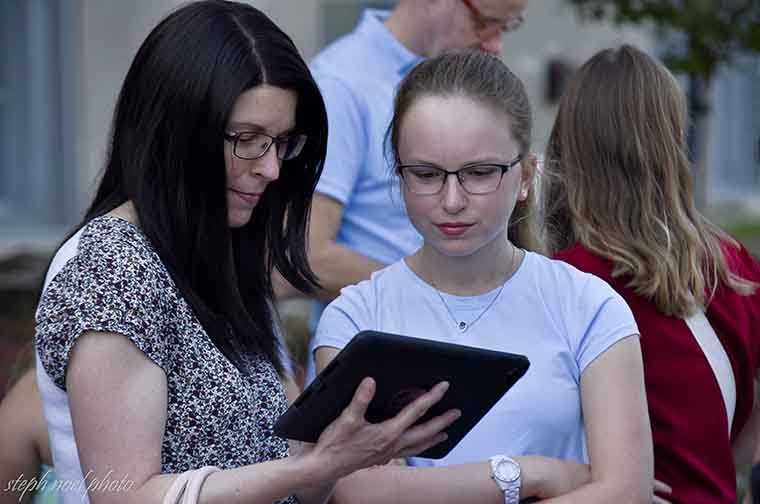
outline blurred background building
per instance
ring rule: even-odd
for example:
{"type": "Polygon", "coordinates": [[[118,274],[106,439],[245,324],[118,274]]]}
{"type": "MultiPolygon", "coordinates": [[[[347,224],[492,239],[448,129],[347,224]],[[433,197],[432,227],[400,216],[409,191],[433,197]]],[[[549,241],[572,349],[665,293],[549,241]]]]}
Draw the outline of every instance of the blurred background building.
{"type": "MultiPolygon", "coordinates": [[[[36,291],[49,254],[81,216],[94,188],[106,155],[111,116],[119,88],[137,48],[152,27],[172,9],[181,4],[180,0],[0,0],[0,375],[8,361],[3,345],[31,341],[29,314],[36,301],[36,291]]],[[[574,68],[599,49],[626,42],[657,55],[658,41],[649,30],[638,28],[621,28],[603,23],[579,20],[567,0],[530,0],[524,26],[506,36],[503,59],[525,82],[535,110],[535,149],[540,152],[549,133],[563,85],[574,68]]],[[[713,88],[708,205],[714,209],[730,209],[722,215],[729,220],[738,212],[760,212],[760,58],[747,56],[732,68],[723,69],[713,88]]],[[[269,14],[293,39],[308,62],[328,42],[352,28],[364,7],[393,7],[391,0],[253,0],[249,2],[269,14]]]]}

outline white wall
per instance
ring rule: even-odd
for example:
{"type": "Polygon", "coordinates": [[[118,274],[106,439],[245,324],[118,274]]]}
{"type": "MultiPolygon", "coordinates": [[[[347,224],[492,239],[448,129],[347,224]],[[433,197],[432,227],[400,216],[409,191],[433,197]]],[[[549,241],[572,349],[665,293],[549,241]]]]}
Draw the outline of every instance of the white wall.
{"type": "Polygon", "coordinates": [[[573,9],[566,0],[530,0],[525,16],[526,21],[520,29],[505,36],[504,43],[504,59],[507,64],[523,81],[527,89],[534,113],[534,149],[539,152],[543,150],[556,114],[556,105],[546,103],[544,96],[546,85],[546,63],[553,58],[560,58],[578,66],[600,49],[615,46],[625,42],[636,46],[646,51],[651,51],[654,46],[654,39],[648,31],[641,29],[627,28],[623,29],[607,24],[579,20],[575,15],[573,9]]]}

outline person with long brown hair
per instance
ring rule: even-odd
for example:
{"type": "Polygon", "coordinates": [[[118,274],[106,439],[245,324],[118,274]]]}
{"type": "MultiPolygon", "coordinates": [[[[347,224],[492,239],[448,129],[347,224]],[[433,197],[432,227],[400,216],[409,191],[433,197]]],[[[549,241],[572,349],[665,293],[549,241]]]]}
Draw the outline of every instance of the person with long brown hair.
{"type": "Polygon", "coordinates": [[[760,349],[760,267],[742,245],[708,221],[695,207],[686,140],[688,117],[683,93],[674,77],[662,64],[638,49],[626,45],[597,53],[579,69],[562,98],[546,151],[543,208],[550,251],[554,256],[607,281],[630,304],[640,330],[649,408],[653,433],[656,478],[672,486],[671,502],[685,503],[734,503],[736,496],[734,453],[751,452],[753,442],[748,419],[753,408],[754,380],[760,349]]]}

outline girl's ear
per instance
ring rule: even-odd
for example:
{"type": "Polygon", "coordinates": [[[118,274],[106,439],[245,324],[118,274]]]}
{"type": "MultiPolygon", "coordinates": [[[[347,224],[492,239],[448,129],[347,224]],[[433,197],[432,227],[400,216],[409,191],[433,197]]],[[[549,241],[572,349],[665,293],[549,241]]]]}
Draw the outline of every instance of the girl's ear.
{"type": "Polygon", "coordinates": [[[518,194],[518,201],[523,201],[527,199],[531,189],[534,185],[534,181],[537,171],[538,162],[537,157],[534,153],[530,152],[525,157],[521,164],[522,171],[521,176],[520,192],[518,194]]]}

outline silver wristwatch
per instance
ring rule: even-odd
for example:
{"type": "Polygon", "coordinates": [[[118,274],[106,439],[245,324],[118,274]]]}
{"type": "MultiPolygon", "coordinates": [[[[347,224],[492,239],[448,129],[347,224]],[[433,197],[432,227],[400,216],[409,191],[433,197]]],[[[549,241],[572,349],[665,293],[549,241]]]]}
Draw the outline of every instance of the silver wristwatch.
{"type": "Polygon", "coordinates": [[[491,468],[491,476],[504,494],[504,500],[505,504],[519,504],[520,498],[521,476],[521,472],[519,464],[513,459],[504,455],[498,455],[490,458],[491,468]]]}

